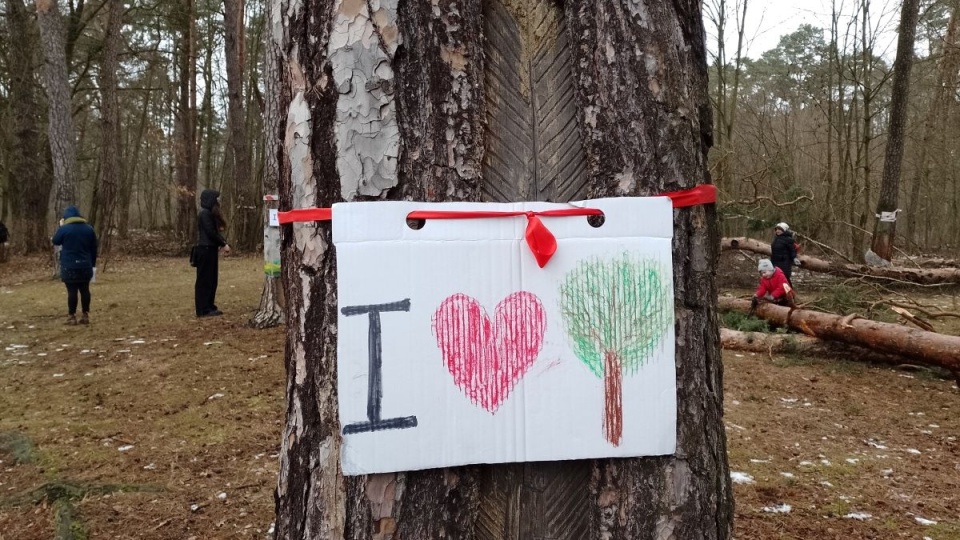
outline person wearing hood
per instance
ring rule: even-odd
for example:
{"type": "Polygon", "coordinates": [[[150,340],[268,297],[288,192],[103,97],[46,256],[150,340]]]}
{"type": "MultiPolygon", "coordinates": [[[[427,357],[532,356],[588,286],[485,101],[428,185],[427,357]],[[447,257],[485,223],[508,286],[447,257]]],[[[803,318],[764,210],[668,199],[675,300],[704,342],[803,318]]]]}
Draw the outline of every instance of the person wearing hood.
{"type": "Polygon", "coordinates": [[[95,231],[81,215],[76,207],[70,206],[65,211],[60,225],[52,239],[53,246],[61,246],[60,257],[60,276],[67,289],[68,295],[68,325],[89,324],[89,315],[91,299],[89,284],[95,278],[96,270],[98,243],[95,231]],[[76,316],[79,295],[82,312],[79,322],[76,316]]]}
{"type": "Polygon", "coordinates": [[[227,226],[220,210],[219,197],[220,193],[216,190],[206,189],[200,195],[200,210],[198,214],[198,239],[194,254],[193,261],[197,270],[195,286],[195,305],[197,317],[218,316],[224,314],[216,307],[215,298],[218,285],[218,262],[220,250],[226,255],[232,250],[221,233],[227,226]]]}
{"type": "Polygon", "coordinates": [[[777,267],[768,259],[761,259],[758,264],[758,271],[760,275],[760,281],[751,303],[751,310],[756,309],[760,302],[768,302],[793,307],[794,303],[794,293],[785,276],[781,269],[777,267]]]}
{"type": "Polygon", "coordinates": [[[775,230],[775,236],[771,244],[771,263],[782,271],[788,282],[792,283],[792,267],[798,260],[795,241],[793,234],[786,223],[781,222],[776,225],[775,230]]]}

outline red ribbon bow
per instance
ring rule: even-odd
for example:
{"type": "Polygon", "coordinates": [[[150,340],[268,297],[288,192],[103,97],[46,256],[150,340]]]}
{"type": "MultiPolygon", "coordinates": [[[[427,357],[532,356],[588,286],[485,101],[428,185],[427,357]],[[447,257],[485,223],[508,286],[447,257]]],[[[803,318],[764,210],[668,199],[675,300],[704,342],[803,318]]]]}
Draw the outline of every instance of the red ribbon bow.
{"type": "MultiPolygon", "coordinates": [[[[598,209],[577,207],[542,211],[413,211],[406,217],[410,219],[478,219],[526,216],[527,220],[525,239],[538,264],[542,269],[557,250],[557,242],[555,237],[543,223],[540,217],[596,216],[604,214],[598,209]]],[[[716,188],[712,185],[701,185],[691,189],[663,194],[671,199],[674,209],[704,204],[713,204],[716,200],[716,188]]],[[[277,213],[281,225],[295,222],[324,221],[332,219],[331,208],[306,208],[277,213]]]]}

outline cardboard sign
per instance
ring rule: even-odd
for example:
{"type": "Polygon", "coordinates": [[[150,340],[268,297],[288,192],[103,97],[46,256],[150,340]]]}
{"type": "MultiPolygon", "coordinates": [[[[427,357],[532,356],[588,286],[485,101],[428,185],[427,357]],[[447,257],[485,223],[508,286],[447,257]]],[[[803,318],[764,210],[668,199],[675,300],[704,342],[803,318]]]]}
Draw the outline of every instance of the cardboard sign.
{"type": "Polygon", "coordinates": [[[408,226],[406,218],[411,211],[538,211],[570,206],[545,203],[490,204],[465,203],[361,202],[333,206],[333,230],[338,269],[338,388],[343,441],[341,458],[343,474],[352,475],[474,464],[673,454],[676,446],[676,413],[674,303],[671,248],[673,211],[668,197],[599,199],[576,204],[603,210],[603,226],[593,227],[585,217],[546,217],[541,220],[557,239],[557,250],[543,269],[539,267],[524,239],[526,218],[430,219],[418,230],[408,226]]]}
{"type": "Polygon", "coordinates": [[[268,222],[269,226],[274,227],[279,227],[280,223],[279,222],[279,213],[278,209],[268,209],[268,222]]]}

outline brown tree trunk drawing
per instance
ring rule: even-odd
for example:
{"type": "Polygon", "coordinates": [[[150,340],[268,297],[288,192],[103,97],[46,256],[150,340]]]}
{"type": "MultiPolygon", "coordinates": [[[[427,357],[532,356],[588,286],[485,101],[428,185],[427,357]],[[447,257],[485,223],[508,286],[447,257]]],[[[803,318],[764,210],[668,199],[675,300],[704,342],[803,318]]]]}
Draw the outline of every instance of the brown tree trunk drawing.
{"type": "Polygon", "coordinates": [[[622,439],[623,426],[622,421],[623,414],[622,397],[622,386],[623,372],[622,365],[614,352],[606,351],[604,355],[604,395],[605,399],[604,414],[604,434],[607,440],[615,446],[619,446],[622,439]]]}

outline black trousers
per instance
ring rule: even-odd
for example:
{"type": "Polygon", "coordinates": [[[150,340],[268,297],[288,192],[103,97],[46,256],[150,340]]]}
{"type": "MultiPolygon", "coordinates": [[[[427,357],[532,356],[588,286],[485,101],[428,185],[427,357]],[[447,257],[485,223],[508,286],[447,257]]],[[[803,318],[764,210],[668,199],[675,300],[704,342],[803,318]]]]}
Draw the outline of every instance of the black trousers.
{"type": "Polygon", "coordinates": [[[197,253],[197,272],[195,286],[195,301],[196,315],[201,316],[216,310],[215,299],[218,283],[218,270],[219,248],[215,246],[198,246],[197,253]]]}
{"type": "Polygon", "coordinates": [[[89,286],[89,281],[84,282],[69,282],[65,283],[68,294],[68,313],[75,316],[78,306],[78,295],[79,295],[83,313],[89,313],[90,309],[91,297],[89,286]]]}

